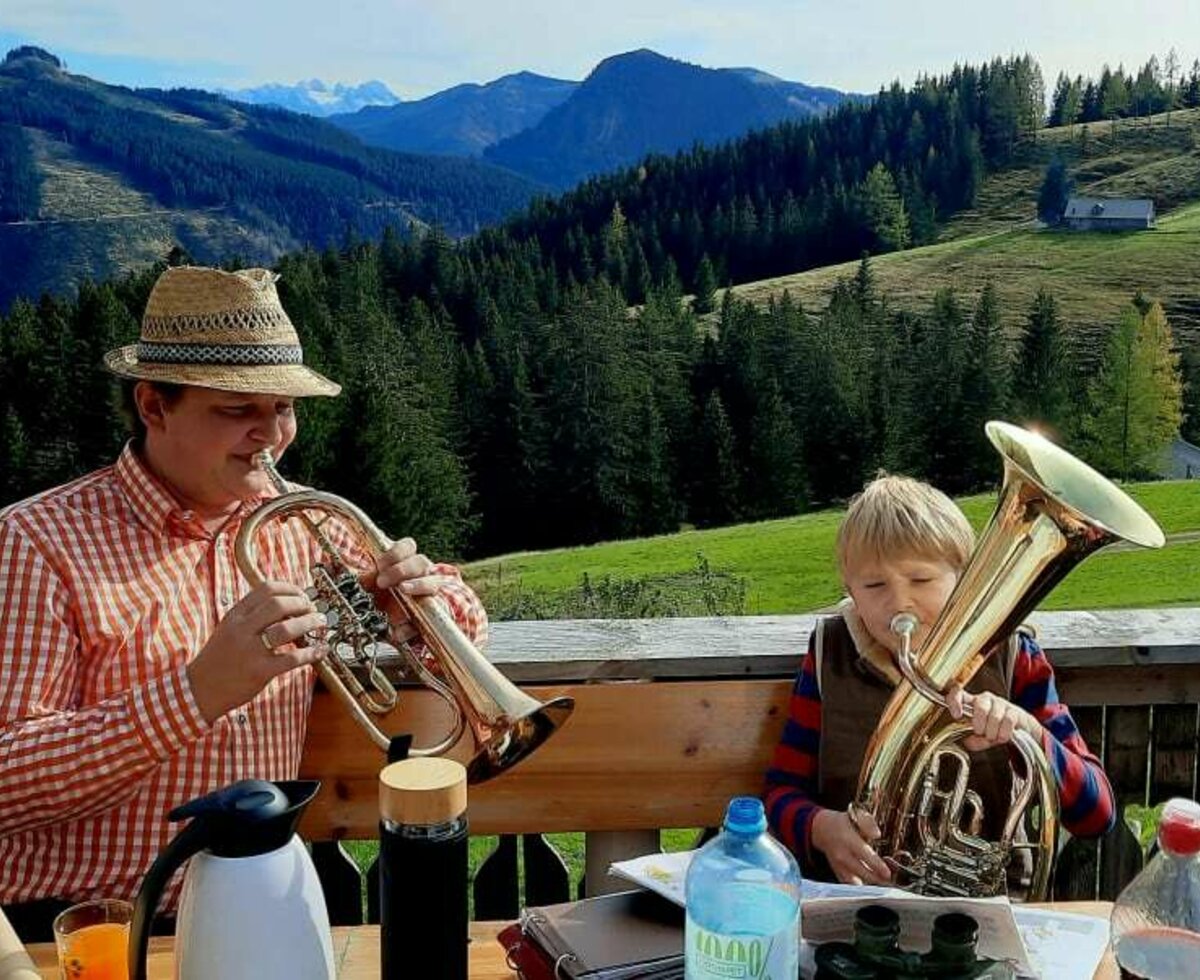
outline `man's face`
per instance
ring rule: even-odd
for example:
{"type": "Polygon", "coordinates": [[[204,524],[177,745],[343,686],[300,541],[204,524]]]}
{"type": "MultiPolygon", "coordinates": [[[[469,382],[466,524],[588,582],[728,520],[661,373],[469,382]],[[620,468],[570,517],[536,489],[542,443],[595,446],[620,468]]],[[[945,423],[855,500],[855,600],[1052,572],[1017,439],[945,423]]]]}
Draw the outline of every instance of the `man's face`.
{"type": "Polygon", "coordinates": [[[957,572],[949,563],[938,559],[910,556],[889,558],[875,557],[858,560],[847,572],[846,584],[858,612],[872,637],[880,644],[894,653],[900,648],[900,638],[889,628],[895,614],[906,612],[917,616],[920,624],[912,639],[913,650],[919,650],[956,584],[957,572]]]}
{"type": "Polygon", "coordinates": [[[199,387],[186,387],[179,399],[169,405],[152,392],[140,392],[139,403],[147,428],[146,452],[153,465],[191,505],[218,510],[259,495],[270,487],[266,475],[254,465],[254,455],[267,448],[278,460],[297,434],[293,400],[290,396],[234,393],[199,387]]]}

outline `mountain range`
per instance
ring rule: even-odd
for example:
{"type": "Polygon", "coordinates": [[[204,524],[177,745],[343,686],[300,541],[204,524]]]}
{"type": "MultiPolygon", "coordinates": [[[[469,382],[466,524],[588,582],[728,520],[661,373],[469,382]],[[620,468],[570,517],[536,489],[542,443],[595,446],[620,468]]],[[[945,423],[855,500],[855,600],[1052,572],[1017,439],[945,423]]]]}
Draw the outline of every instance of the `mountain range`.
{"type": "Polygon", "coordinates": [[[16,296],[63,291],[88,278],[104,278],[163,259],[176,246],[200,262],[272,263],[283,251],[338,244],[355,237],[375,238],[389,225],[402,229],[436,225],[459,237],[500,221],[545,188],[478,159],[404,154],[368,146],[326,121],[280,109],[232,102],[222,96],[195,90],[128,89],[66,72],[57,57],[28,46],[9,53],[0,71],[0,311],[16,296]]]}
{"type": "MultiPolygon", "coordinates": [[[[17,296],[67,290],[87,278],[103,278],[159,260],[177,246],[197,261],[271,263],[284,251],[377,236],[388,226],[404,229],[437,225],[453,236],[467,235],[519,211],[534,195],[572,186],[587,177],[700,143],[720,142],[784,119],[807,119],[856,96],[786,81],[750,68],[706,69],[642,50],[607,58],[580,83],[520,71],[483,85],[460,85],[426,98],[321,118],[199,90],[129,89],[67,72],[57,58],[37,47],[12,50],[0,66],[0,283],[0,312],[17,296]]],[[[300,85],[310,100],[392,95],[382,86],[342,86],[311,82],[300,85]]],[[[266,97],[287,87],[265,86],[237,98],[266,97]]]]}
{"type": "Polygon", "coordinates": [[[634,163],[649,153],[670,153],[698,143],[713,144],[789,119],[801,119],[827,111],[847,98],[843,93],[786,81],[752,69],[708,69],[671,59],[645,49],[603,60],[566,102],[552,110],[535,126],[486,149],[483,158],[544,183],[567,188],[590,176],[634,163]]]}
{"type": "Polygon", "coordinates": [[[332,115],[330,121],[370,144],[402,151],[478,156],[488,147],[507,137],[536,125],[548,112],[568,99],[581,83],[538,75],[531,72],[518,72],[485,84],[461,84],[422,99],[399,103],[385,107],[372,106],[353,113],[332,115]]]}
{"type": "Polygon", "coordinates": [[[270,105],[318,117],[326,117],[339,113],[354,113],[366,107],[395,105],[400,100],[382,81],[374,80],[356,85],[328,83],[316,78],[290,85],[272,84],[240,89],[216,89],[218,93],[236,101],[259,105],[270,105]]]}
{"type": "Polygon", "coordinates": [[[353,114],[330,116],[331,121],[374,145],[403,150],[477,155],[543,184],[566,189],[589,176],[636,163],[648,153],[669,153],[700,143],[720,142],[781,121],[823,114],[854,95],[785,80],[752,68],[707,69],[642,49],[606,58],[581,82],[562,81],[522,71],[483,85],[462,85],[423,99],[384,107],[370,107],[353,114]]]}

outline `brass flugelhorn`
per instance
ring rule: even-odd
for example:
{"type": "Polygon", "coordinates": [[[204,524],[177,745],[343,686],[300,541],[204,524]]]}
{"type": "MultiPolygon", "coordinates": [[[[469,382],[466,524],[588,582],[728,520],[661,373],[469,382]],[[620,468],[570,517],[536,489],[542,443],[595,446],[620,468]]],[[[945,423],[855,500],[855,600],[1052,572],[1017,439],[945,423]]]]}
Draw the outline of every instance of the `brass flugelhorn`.
{"type": "Polygon", "coordinates": [[[261,528],[271,520],[299,520],[314,539],[324,558],[313,566],[309,595],[330,620],[322,638],[330,651],[317,665],[321,678],[378,747],[387,753],[392,741],[374,719],[392,711],[398,703],[398,692],[378,661],[381,653],[396,648],[419,680],[449,704],[455,719],[450,732],[434,745],[410,748],[409,756],[441,755],[453,748],[466,730],[474,744],[467,767],[469,781],[479,783],[501,773],[538,748],[570,715],[575,704],[571,697],[559,697],[543,703],[520,690],[477,650],[436,596],[412,596],[394,587],[388,592],[405,614],[424,646],[424,656],[395,636],[387,616],[360,582],[361,569],[353,566],[323,527],[332,520],[372,562],[393,544],[362,510],[346,499],[320,490],[291,490],[276,469],[269,449],[257,454],[255,460],[280,494],[257,507],[242,524],[234,541],[235,561],[253,588],[266,580],[258,567],[256,539],[261,528]]]}
{"type": "Polygon", "coordinates": [[[891,625],[902,639],[898,665],[904,678],[891,697],[866,750],[850,815],[856,823],[863,812],[872,814],[882,834],[873,844],[902,887],[925,894],[986,896],[1004,893],[1009,862],[1020,851],[1029,851],[1034,861],[1025,898],[1040,901],[1048,891],[1058,832],[1058,797],[1053,774],[1037,739],[1021,731],[1014,733],[1011,753],[1015,791],[998,841],[986,840],[977,833],[983,817],[981,798],[967,787],[971,756],[956,744],[973,731],[969,722],[950,720],[944,709],[946,692],[952,684],[966,685],[990,654],[1079,562],[1102,547],[1121,540],[1151,549],[1166,543],[1158,524],[1116,485],[1041,435],[1004,422],[988,422],[985,433],[1004,460],[1004,476],[997,506],[953,592],[916,656],[909,642],[919,623],[903,613],[891,625]],[[1036,804],[1038,818],[1032,840],[1024,841],[1018,832],[1029,809],[1036,804]]]}

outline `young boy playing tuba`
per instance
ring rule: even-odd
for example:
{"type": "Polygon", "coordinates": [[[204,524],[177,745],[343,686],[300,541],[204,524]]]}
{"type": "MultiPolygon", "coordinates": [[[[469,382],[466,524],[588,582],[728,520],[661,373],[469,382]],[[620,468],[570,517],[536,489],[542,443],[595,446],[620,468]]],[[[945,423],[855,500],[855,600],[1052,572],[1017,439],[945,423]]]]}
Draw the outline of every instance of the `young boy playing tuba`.
{"type": "MultiPolygon", "coordinates": [[[[822,619],[812,635],[790,698],[789,715],[766,778],[765,804],[772,832],[796,854],[807,876],[856,884],[891,882],[891,869],[870,845],[881,834],[871,815],[857,812],[857,827],[848,812],[868,743],[901,676],[896,662],[901,638],[891,630],[893,616],[909,612],[920,622],[910,641],[918,652],[949,597],[974,548],[973,530],[953,500],[927,484],[905,477],[883,475],[852,499],[837,537],[836,556],[848,596],[835,616],[822,619]]],[[[1011,798],[1011,772],[1004,746],[1020,728],[1040,741],[1057,783],[1063,825],[1075,836],[1096,836],[1108,830],[1116,818],[1112,790],[1098,759],[1089,751],[1066,706],[1058,698],[1051,664],[1031,635],[1020,629],[989,656],[964,690],[953,686],[947,694],[950,715],[958,720],[970,704],[973,733],[962,742],[972,755],[971,788],[980,794],[985,812],[980,836],[996,841],[1011,798]]]]}

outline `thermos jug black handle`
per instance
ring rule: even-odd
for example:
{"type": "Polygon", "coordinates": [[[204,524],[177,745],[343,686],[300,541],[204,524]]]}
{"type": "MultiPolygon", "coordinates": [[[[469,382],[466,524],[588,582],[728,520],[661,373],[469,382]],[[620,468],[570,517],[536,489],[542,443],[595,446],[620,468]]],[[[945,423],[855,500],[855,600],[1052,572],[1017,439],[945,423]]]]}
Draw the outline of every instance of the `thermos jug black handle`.
{"type": "Polygon", "coordinates": [[[146,980],[147,973],[146,960],[152,924],[163,891],[173,874],[189,859],[208,845],[208,828],[203,820],[193,820],[179,833],[157,857],[148,872],[137,895],[129,940],[128,969],[130,980],[146,980]]]}

